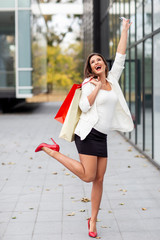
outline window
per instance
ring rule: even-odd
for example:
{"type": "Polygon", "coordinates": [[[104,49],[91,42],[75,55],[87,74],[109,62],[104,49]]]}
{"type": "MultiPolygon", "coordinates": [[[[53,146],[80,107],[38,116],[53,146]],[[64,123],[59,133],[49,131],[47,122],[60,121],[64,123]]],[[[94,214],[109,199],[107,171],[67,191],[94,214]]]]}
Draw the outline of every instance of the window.
{"type": "Polygon", "coordinates": [[[3,87],[14,87],[15,85],[15,22],[14,20],[15,16],[14,12],[1,12],[0,17],[0,88],[3,87]]]}
{"type": "Polygon", "coordinates": [[[159,147],[160,139],[160,88],[159,71],[159,65],[160,47],[160,33],[154,36],[154,62],[153,66],[154,66],[153,72],[154,76],[154,151],[154,158],[156,162],[157,160],[160,165],[160,145],[159,147]]]}
{"type": "Polygon", "coordinates": [[[144,77],[144,82],[145,86],[144,93],[145,111],[145,145],[145,150],[151,157],[152,155],[152,39],[150,38],[145,41],[145,47],[144,64],[145,68],[144,77]]]}
{"type": "Polygon", "coordinates": [[[143,66],[143,47],[142,43],[137,46],[137,80],[136,78],[137,84],[137,112],[136,116],[137,130],[137,144],[140,148],[142,151],[143,147],[143,70],[142,72],[143,66]]]}

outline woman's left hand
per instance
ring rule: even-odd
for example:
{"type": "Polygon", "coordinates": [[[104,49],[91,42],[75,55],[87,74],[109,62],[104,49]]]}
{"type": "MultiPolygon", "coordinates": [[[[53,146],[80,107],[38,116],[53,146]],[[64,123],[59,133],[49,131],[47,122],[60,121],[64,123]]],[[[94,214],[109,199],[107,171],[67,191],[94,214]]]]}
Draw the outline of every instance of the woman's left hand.
{"type": "Polygon", "coordinates": [[[127,19],[123,19],[122,26],[122,30],[124,30],[128,31],[128,30],[130,27],[132,23],[131,21],[130,23],[130,19],[125,20],[127,19]]]}
{"type": "Polygon", "coordinates": [[[91,83],[98,87],[100,89],[102,85],[102,83],[99,78],[99,76],[97,79],[93,78],[92,79],[90,82],[91,83]]]}

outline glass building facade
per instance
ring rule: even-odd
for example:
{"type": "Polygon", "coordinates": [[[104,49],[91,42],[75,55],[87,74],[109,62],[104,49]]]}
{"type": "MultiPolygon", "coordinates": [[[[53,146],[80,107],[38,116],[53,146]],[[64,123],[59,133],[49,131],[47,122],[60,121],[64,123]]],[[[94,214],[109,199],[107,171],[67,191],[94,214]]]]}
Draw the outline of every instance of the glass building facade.
{"type": "Polygon", "coordinates": [[[23,99],[31,96],[36,93],[40,92],[45,91],[46,87],[46,49],[47,45],[46,40],[46,25],[43,17],[40,10],[38,1],[34,0],[1,0],[0,3],[0,99],[15,98],[19,99],[23,99]]]}
{"type": "MultiPolygon", "coordinates": [[[[131,133],[124,133],[125,137],[132,143],[154,163],[158,166],[160,166],[160,149],[159,145],[160,139],[160,83],[159,79],[160,53],[160,0],[114,0],[107,1],[85,0],[83,1],[92,4],[91,13],[89,14],[93,16],[93,21],[90,27],[90,35],[84,44],[85,52],[85,57],[91,52],[96,50],[104,55],[110,63],[114,58],[120,37],[121,29],[121,22],[118,17],[123,16],[128,18],[133,22],[129,32],[125,69],[121,77],[120,83],[124,94],[131,112],[135,127],[131,133]],[[89,41],[93,42],[91,49],[86,45],[90,42],[89,41]],[[98,20],[98,29],[96,25],[96,17],[98,20]],[[96,37],[98,41],[94,41],[96,37]]],[[[89,15],[86,9],[84,9],[84,18],[89,18],[89,15]]],[[[86,31],[89,26],[85,27],[86,21],[84,21],[84,36],[86,36],[86,31]]]]}

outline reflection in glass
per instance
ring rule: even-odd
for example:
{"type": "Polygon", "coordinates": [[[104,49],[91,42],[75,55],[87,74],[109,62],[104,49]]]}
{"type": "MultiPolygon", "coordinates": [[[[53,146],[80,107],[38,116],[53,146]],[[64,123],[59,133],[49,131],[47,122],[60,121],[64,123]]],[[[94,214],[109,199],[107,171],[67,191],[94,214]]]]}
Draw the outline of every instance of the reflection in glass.
{"type": "Polygon", "coordinates": [[[15,33],[14,12],[1,12],[0,17],[0,88],[3,87],[14,87],[15,85],[15,33]]]}
{"type": "Polygon", "coordinates": [[[160,125],[160,88],[159,71],[159,65],[160,47],[160,33],[154,36],[154,65],[153,63],[154,69],[153,68],[154,74],[154,144],[154,158],[156,162],[157,160],[160,165],[160,162],[160,125]]]}
{"type": "Polygon", "coordinates": [[[160,0],[154,0],[153,3],[153,12],[154,10],[153,15],[154,21],[153,19],[154,23],[154,30],[158,29],[159,27],[160,29],[160,0]]]}
{"type": "Polygon", "coordinates": [[[135,0],[131,0],[130,3],[130,19],[132,23],[132,25],[130,29],[130,38],[131,44],[134,43],[135,43],[135,0]]]}
{"type": "Polygon", "coordinates": [[[142,36],[143,32],[143,21],[142,23],[143,17],[143,11],[142,13],[143,7],[143,1],[141,0],[137,0],[136,6],[137,16],[137,40],[140,40],[141,39],[143,35],[142,36]]]}
{"type": "Polygon", "coordinates": [[[18,29],[19,33],[18,37],[19,57],[19,67],[21,68],[25,67],[27,68],[31,67],[31,40],[30,23],[30,11],[26,10],[28,11],[20,10],[18,14],[18,29]]]}
{"type": "Polygon", "coordinates": [[[110,56],[111,58],[113,55],[113,19],[112,14],[113,16],[112,11],[113,13],[113,7],[110,7],[109,14],[109,22],[110,36],[109,46],[110,56]]]}
{"type": "Polygon", "coordinates": [[[15,0],[0,0],[0,8],[14,8],[15,6],[15,0]]]}
{"type": "Polygon", "coordinates": [[[125,97],[125,75],[123,70],[120,80],[121,88],[124,95],[125,97]]]}
{"type": "MultiPolygon", "coordinates": [[[[131,51],[130,67],[131,71],[131,95],[130,97],[131,101],[130,105],[131,107],[130,111],[131,109],[131,114],[134,122],[136,117],[135,106],[135,48],[132,48],[131,51]]],[[[135,141],[135,128],[131,133],[131,138],[134,143],[135,141]]]]}
{"type": "Polygon", "coordinates": [[[30,1],[32,0],[18,0],[18,7],[30,7],[30,1]]]}
{"type": "MultiPolygon", "coordinates": [[[[127,51],[126,54],[126,59],[124,73],[125,78],[124,81],[124,95],[127,102],[129,108],[129,94],[130,96],[129,91],[130,90],[129,87],[130,89],[129,82],[129,51],[127,51]]],[[[129,133],[124,134],[128,137],[129,137],[129,133]]]]}
{"type": "Polygon", "coordinates": [[[117,40],[116,31],[116,26],[117,28],[116,23],[116,16],[117,18],[116,13],[116,2],[114,2],[113,5],[113,16],[112,14],[113,22],[113,55],[115,55],[116,51],[117,40]]]}
{"type": "Polygon", "coordinates": [[[144,28],[145,32],[145,35],[151,33],[152,29],[152,5],[151,0],[145,0],[144,3],[144,24],[145,30],[144,28]]]}
{"type": "Polygon", "coordinates": [[[32,86],[31,79],[31,71],[19,71],[19,86],[32,86]]]}
{"type": "Polygon", "coordinates": [[[142,75],[143,63],[142,59],[143,53],[143,47],[141,42],[138,46],[137,44],[137,80],[136,78],[137,84],[137,113],[136,117],[137,127],[137,144],[139,148],[143,150],[143,92],[142,75]]]}
{"type": "Polygon", "coordinates": [[[126,100],[129,107],[129,51],[127,51],[126,55],[125,70],[125,84],[124,82],[125,86],[125,94],[124,92],[126,100]]]}
{"type": "Polygon", "coordinates": [[[46,44],[46,36],[45,38],[46,26],[43,17],[40,15],[33,15],[32,18],[32,63],[33,70],[32,74],[33,88],[34,86],[33,93],[35,94],[46,91],[46,60],[47,58],[46,53],[47,55],[46,48],[47,48],[46,44]]]}
{"type": "Polygon", "coordinates": [[[23,95],[24,93],[24,95],[27,94],[32,94],[32,90],[30,89],[19,89],[18,93],[23,95]]]}
{"type": "Polygon", "coordinates": [[[152,41],[150,38],[145,41],[145,63],[144,61],[145,67],[144,79],[145,81],[145,94],[144,98],[145,102],[145,150],[151,157],[152,149],[152,41]]]}

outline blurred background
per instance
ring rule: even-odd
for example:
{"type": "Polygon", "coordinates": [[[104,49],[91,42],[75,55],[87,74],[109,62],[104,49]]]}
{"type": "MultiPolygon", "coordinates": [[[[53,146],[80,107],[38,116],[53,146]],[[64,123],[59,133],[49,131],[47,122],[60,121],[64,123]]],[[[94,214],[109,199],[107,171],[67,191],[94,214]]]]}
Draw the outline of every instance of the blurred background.
{"type": "Polygon", "coordinates": [[[0,0],[0,109],[1,115],[11,111],[16,106],[23,103],[58,102],[63,100],[68,92],[73,83],[81,83],[83,79],[83,68],[86,57],[91,52],[98,52],[102,53],[108,62],[110,68],[114,59],[121,32],[121,26],[120,15],[130,19],[133,23],[129,33],[126,62],[126,66],[120,81],[121,86],[132,114],[135,125],[134,132],[123,135],[155,164],[160,167],[160,150],[159,146],[160,138],[160,92],[159,69],[160,62],[159,58],[160,54],[160,0],[90,0],[0,0]]]}

